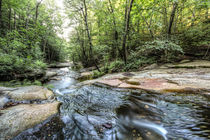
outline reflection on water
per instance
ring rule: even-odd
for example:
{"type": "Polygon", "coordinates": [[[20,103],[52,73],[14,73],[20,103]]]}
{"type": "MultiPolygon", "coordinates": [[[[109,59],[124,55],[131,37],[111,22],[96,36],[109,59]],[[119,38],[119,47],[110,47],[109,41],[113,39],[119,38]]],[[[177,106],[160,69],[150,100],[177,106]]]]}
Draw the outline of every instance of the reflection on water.
{"type": "Polygon", "coordinates": [[[67,126],[63,129],[65,139],[102,139],[106,140],[108,139],[113,140],[117,139],[140,140],[142,139],[147,140],[182,139],[197,140],[208,139],[210,132],[210,121],[209,98],[199,95],[187,94],[179,94],[179,96],[173,94],[169,95],[157,95],[146,93],[136,93],[121,91],[118,89],[108,89],[103,87],[91,86],[85,86],[77,90],[72,91],[58,97],[59,101],[63,102],[61,109],[61,113],[62,119],[67,126]]]}
{"type": "Polygon", "coordinates": [[[75,80],[75,77],[79,76],[77,75],[79,74],[73,71],[70,71],[69,68],[62,68],[60,69],[55,69],[54,72],[55,70],[58,74],[57,79],[61,79],[59,80],[50,80],[52,81],[48,82],[48,85],[50,85],[54,87],[52,88],[53,90],[64,89],[68,88],[69,86],[74,84],[78,81],[75,80]]]}

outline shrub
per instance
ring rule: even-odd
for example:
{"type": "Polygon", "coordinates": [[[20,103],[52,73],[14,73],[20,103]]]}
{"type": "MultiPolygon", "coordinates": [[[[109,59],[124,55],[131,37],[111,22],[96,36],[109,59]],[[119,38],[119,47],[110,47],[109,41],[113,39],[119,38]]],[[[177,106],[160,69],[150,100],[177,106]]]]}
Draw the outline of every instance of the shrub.
{"type": "Polygon", "coordinates": [[[134,71],[139,70],[139,68],[145,65],[154,63],[155,62],[156,62],[154,58],[153,57],[149,58],[141,56],[135,56],[139,53],[133,52],[132,52],[130,56],[128,58],[128,63],[124,69],[126,71],[134,71]]]}
{"type": "Polygon", "coordinates": [[[187,47],[194,46],[202,46],[209,45],[210,43],[210,32],[209,23],[210,21],[206,21],[206,22],[201,23],[188,29],[184,31],[184,33],[180,36],[182,41],[183,46],[187,47]]]}
{"type": "Polygon", "coordinates": [[[102,76],[106,74],[104,71],[99,72],[99,71],[96,70],[92,73],[94,73],[92,78],[94,78],[94,79],[102,76]]]}
{"type": "Polygon", "coordinates": [[[123,70],[125,66],[124,62],[120,60],[116,60],[116,61],[111,62],[109,66],[108,65],[108,69],[109,73],[115,72],[119,72],[123,71],[123,70]]]}
{"type": "Polygon", "coordinates": [[[33,65],[32,63],[32,67],[36,69],[46,69],[47,68],[47,64],[40,60],[36,60],[34,63],[33,65]]]}
{"type": "Polygon", "coordinates": [[[152,57],[156,59],[155,60],[162,62],[167,62],[174,61],[177,57],[179,55],[183,55],[183,50],[180,46],[176,44],[171,41],[167,40],[155,40],[151,42],[146,42],[145,45],[138,50],[139,54],[148,58],[152,57]]]}

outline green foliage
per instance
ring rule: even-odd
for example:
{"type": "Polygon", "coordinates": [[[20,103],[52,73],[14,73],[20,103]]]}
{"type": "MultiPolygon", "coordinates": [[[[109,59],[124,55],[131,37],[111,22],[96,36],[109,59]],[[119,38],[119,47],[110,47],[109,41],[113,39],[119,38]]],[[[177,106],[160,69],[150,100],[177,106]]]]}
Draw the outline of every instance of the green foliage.
{"type": "Polygon", "coordinates": [[[12,77],[16,74],[23,74],[23,73],[32,71],[35,69],[42,69],[46,68],[46,64],[43,61],[42,54],[41,50],[37,44],[31,44],[29,43],[34,41],[32,40],[27,40],[28,36],[22,35],[18,32],[15,29],[14,31],[8,32],[4,38],[0,36],[0,66],[1,64],[0,71],[0,76],[8,76],[12,77]]]}
{"type": "Polygon", "coordinates": [[[124,62],[120,60],[116,60],[116,61],[111,62],[108,68],[108,70],[110,73],[114,72],[118,72],[123,71],[125,66],[124,62]]]}
{"type": "Polygon", "coordinates": [[[128,58],[128,63],[125,67],[124,70],[127,71],[134,71],[138,70],[142,67],[149,64],[156,63],[156,62],[155,58],[151,57],[147,57],[139,55],[139,52],[132,52],[130,56],[128,58]]]}
{"type": "Polygon", "coordinates": [[[42,61],[38,60],[37,59],[34,63],[33,65],[32,63],[32,68],[35,69],[41,69],[39,68],[43,69],[46,69],[47,68],[47,64],[42,61]]]}
{"type": "Polygon", "coordinates": [[[57,34],[61,32],[62,22],[62,18],[59,13],[55,7],[55,4],[47,0],[40,3],[35,0],[27,0],[17,1],[12,0],[8,1],[2,1],[1,9],[0,30],[0,80],[6,79],[10,77],[9,79],[15,79],[16,75],[30,73],[34,71],[45,69],[47,65],[46,62],[55,62],[64,60],[66,57],[64,50],[65,50],[66,44],[64,40],[60,38],[57,34]],[[34,18],[37,17],[37,19],[34,18]]]}
{"type": "MultiPolygon", "coordinates": [[[[91,60],[92,55],[91,54],[89,38],[92,38],[93,55],[99,65],[105,65],[103,69],[107,74],[107,71],[121,71],[122,69],[126,71],[132,70],[136,70],[140,67],[148,64],[162,62],[160,63],[177,61],[182,54],[188,54],[193,51],[192,46],[205,46],[205,50],[209,45],[209,7],[208,0],[152,0],[148,1],[144,0],[140,1],[134,1],[131,11],[129,29],[125,49],[122,47],[123,37],[125,33],[126,11],[126,7],[129,7],[124,0],[119,0],[105,1],[97,0],[93,1],[89,0],[86,1],[88,18],[86,19],[80,13],[85,12],[84,4],[76,0],[65,0],[67,8],[65,12],[69,13],[69,18],[75,21],[75,32],[73,32],[70,42],[71,48],[71,59],[75,62],[82,62],[83,66],[87,67],[95,65],[91,60]],[[114,61],[123,59],[127,54],[127,65],[122,68],[117,65],[114,61]],[[88,26],[91,34],[88,37],[86,30],[86,26],[84,20],[88,21],[88,26]],[[186,46],[190,49],[185,50],[186,46]],[[172,38],[176,36],[176,40],[172,38]],[[157,39],[161,37],[161,41],[157,39]],[[116,70],[118,66],[120,70],[116,70]],[[75,9],[71,11],[68,9],[75,9]]],[[[196,52],[198,48],[194,50],[196,52]]]]}
{"type": "Polygon", "coordinates": [[[102,76],[106,74],[104,71],[102,71],[100,72],[95,70],[95,71],[92,72],[94,73],[92,78],[94,78],[94,79],[102,76]]]}
{"type": "Polygon", "coordinates": [[[182,43],[184,47],[197,46],[197,47],[201,46],[205,46],[210,44],[210,28],[209,24],[210,20],[209,20],[192,27],[188,29],[180,36],[183,41],[182,43]]]}
{"type": "Polygon", "coordinates": [[[156,59],[157,61],[162,62],[167,62],[174,61],[179,55],[183,55],[183,49],[178,45],[169,40],[153,40],[155,41],[147,42],[146,42],[144,46],[140,47],[139,48],[138,53],[141,54],[146,57],[152,57],[156,59]]]}

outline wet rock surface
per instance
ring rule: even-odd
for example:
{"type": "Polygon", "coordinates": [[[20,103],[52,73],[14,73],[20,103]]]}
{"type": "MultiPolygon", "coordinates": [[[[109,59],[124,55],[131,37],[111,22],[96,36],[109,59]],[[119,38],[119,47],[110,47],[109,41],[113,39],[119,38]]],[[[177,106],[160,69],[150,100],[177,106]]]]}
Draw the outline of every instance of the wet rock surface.
{"type": "Polygon", "coordinates": [[[51,97],[53,97],[53,92],[49,90],[46,88],[39,86],[28,86],[26,87],[20,87],[15,90],[12,91],[7,93],[8,96],[15,100],[20,100],[18,101],[23,100],[46,100],[51,97]]]}
{"type": "Polygon", "coordinates": [[[23,132],[17,136],[12,139],[13,140],[43,140],[47,139],[63,140],[64,138],[62,130],[63,126],[64,128],[64,124],[63,122],[58,114],[57,114],[48,118],[48,119],[32,128],[29,129],[23,132]]]}
{"type": "Polygon", "coordinates": [[[60,104],[59,102],[53,100],[54,96],[53,92],[49,90],[46,88],[39,86],[29,86],[25,87],[9,88],[4,87],[0,87],[0,139],[4,140],[5,139],[10,139],[16,136],[23,131],[27,129],[32,128],[37,125],[41,123],[47,119],[51,116],[58,113],[58,111],[60,104]]]}
{"type": "Polygon", "coordinates": [[[52,115],[58,113],[59,102],[53,102],[55,103],[39,104],[26,104],[22,105],[22,104],[12,107],[8,107],[10,108],[0,110],[1,115],[0,118],[0,136],[1,138],[10,139],[17,135],[23,131],[32,127],[42,122],[48,118],[52,115]]]}
{"type": "Polygon", "coordinates": [[[94,74],[92,73],[94,72],[82,72],[78,78],[78,80],[82,81],[87,80],[93,79],[92,78],[94,74]]]}

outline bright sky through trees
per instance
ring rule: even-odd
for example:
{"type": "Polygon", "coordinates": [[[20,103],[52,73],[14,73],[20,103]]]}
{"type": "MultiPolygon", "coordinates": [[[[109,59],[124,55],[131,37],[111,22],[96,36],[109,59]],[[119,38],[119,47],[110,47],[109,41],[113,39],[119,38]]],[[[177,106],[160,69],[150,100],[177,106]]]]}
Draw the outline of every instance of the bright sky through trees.
{"type": "Polygon", "coordinates": [[[64,19],[63,32],[64,33],[58,35],[63,38],[68,41],[69,41],[69,35],[72,29],[72,28],[68,26],[69,22],[69,19],[68,19],[66,14],[65,13],[64,1],[62,0],[54,0],[56,5],[57,5],[61,14],[61,15],[65,17],[64,19]]]}

